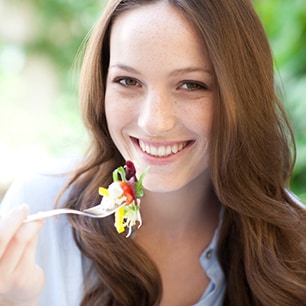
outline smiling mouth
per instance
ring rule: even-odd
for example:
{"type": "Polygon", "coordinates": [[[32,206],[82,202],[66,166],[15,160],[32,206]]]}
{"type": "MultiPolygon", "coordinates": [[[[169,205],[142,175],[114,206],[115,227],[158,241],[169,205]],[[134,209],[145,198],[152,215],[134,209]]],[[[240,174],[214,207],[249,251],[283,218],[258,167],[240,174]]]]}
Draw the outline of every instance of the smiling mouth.
{"type": "Polygon", "coordinates": [[[168,144],[154,144],[146,142],[142,140],[138,140],[139,147],[140,147],[142,151],[152,156],[157,157],[165,157],[176,154],[177,153],[181,151],[185,148],[190,144],[192,143],[192,141],[176,142],[178,143],[168,144]]]}

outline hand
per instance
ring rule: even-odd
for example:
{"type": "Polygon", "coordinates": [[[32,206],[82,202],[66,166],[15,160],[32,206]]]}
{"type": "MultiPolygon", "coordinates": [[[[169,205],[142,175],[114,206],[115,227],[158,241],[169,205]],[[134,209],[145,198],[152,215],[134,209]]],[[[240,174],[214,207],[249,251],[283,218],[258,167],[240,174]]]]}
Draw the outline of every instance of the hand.
{"type": "Polygon", "coordinates": [[[28,207],[24,205],[11,211],[7,216],[0,219],[0,305],[17,306],[21,306],[36,305],[44,283],[44,274],[41,268],[36,265],[35,260],[35,255],[39,231],[44,223],[43,221],[38,221],[27,223],[22,223],[28,213],[28,207]]]}

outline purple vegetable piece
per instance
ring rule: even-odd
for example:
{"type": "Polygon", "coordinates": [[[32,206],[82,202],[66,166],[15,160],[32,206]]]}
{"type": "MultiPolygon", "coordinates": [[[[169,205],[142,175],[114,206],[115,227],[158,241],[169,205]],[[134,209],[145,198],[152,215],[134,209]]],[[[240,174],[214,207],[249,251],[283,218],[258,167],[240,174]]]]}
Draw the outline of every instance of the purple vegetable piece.
{"type": "Polygon", "coordinates": [[[125,165],[126,178],[128,181],[132,178],[135,178],[136,180],[136,170],[134,165],[133,162],[128,160],[125,165]]]}

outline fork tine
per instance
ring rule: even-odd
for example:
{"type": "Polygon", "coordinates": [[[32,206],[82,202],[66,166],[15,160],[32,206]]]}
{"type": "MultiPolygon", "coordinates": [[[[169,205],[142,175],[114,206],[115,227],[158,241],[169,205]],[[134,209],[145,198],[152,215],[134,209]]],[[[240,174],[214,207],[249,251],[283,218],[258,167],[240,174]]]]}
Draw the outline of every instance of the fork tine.
{"type": "Polygon", "coordinates": [[[117,210],[127,204],[125,202],[121,204],[112,209],[107,209],[100,204],[89,208],[82,211],[88,213],[95,215],[99,215],[102,214],[106,216],[110,215],[116,212],[117,210]]]}

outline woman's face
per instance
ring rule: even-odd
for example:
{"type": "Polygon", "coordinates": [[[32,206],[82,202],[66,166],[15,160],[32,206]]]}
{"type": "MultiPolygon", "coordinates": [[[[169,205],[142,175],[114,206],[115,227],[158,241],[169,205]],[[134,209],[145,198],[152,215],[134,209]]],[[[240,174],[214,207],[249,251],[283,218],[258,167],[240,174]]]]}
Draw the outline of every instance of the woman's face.
{"type": "Polygon", "coordinates": [[[162,2],[147,5],[125,12],[118,16],[114,23],[111,31],[110,46],[110,61],[106,87],[105,105],[108,127],[113,141],[125,159],[134,161],[138,173],[142,172],[146,167],[151,166],[144,180],[145,187],[152,191],[164,192],[177,190],[187,185],[195,179],[202,179],[207,175],[209,138],[212,121],[213,107],[215,97],[214,86],[214,79],[209,58],[204,45],[192,26],[177,8],[162,2]]]}

